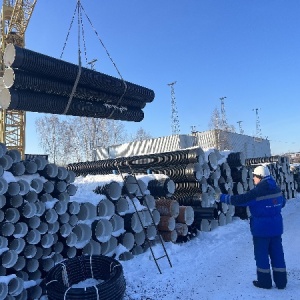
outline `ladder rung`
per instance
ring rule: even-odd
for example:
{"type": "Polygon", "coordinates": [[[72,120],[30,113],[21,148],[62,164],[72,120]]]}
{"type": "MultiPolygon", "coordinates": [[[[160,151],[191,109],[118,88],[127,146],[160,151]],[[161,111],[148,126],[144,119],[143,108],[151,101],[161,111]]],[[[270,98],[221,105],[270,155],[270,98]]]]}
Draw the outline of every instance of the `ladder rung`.
{"type": "Polygon", "coordinates": [[[168,255],[164,255],[163,256],[156,258],[153,259],[158,260],[167,256],[168,255]]]}

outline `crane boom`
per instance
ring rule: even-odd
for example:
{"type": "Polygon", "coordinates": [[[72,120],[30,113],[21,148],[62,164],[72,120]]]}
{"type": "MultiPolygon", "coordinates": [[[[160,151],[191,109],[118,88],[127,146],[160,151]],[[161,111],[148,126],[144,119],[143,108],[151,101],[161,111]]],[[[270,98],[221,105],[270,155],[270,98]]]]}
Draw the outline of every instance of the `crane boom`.
{"type": "MultiPolygon", "coordinates": [[[[37,0],[3,0],[3,3],[1,13],[1,32],[0,67],[0,76],[3,76],[3,72],[5,68],[3,58],[4,51],[8,43],[12,43],[21,47],[25,47],[25,33],[31,16],[35,7],[37,0]]],[[[24,111],[7,110],[1,109],[0,112],[0,142],[5,143],[8,150],[9,149],[18,149],[23,157],[25,153],[25,131],[26,115],[24,111]]]]}

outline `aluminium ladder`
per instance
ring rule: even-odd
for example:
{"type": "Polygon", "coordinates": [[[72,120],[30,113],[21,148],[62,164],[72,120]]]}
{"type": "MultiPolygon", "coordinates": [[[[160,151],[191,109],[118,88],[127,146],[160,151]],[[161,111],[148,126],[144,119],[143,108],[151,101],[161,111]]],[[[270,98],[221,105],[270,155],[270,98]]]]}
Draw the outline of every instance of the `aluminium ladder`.
{"type": "MultiPolygon", "coordinates": [[[[172,265],[168,254],[165,247],[164,242],[159,232],[156,224],[155,223],[153,215],[149,207],[147,202],[148,201],[143,201],[143,206],[144,204],[147,208],[151,217],[153,224],[155,227],[159,241],[163,247],[164,255],[157,257],[154,254],[151,243],[151,240],[149,240],[142,221],[137,209],[137,208],[133,200],[136,196],[137,195],[129,193],[127,188],[125,184],[124,183],[125,192],[131,201],[137,214],[139,221],[142,226],[143,230],[145,234],[145,237],[151,252],[153,258],[160,273],[161,274],[162,274],[161,270],[158,264],[158,260],[162,259],[162,258],[166,257],[171,268],[173,266],[172,265]]],[[[140,193],[143,196],[138,196],[143,200],[145,200],[145,196],[142,191],[135,174],[133,173],[131,168],[130,167],[131,172],[126,174],[131,175],[132,175],[139,189],[140,193]]],[[[124,182],[125,180],[123,173],[121,172],[119,167],[117,166],[118,171],[124,182]]]]}

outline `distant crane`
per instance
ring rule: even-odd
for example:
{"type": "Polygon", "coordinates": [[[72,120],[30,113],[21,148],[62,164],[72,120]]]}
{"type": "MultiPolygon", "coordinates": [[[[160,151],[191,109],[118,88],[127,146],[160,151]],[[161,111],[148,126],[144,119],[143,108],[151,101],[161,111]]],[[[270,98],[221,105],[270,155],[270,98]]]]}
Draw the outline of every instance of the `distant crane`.
{"type": "Polygon", "coordinates": [[[244,134],[244,130],[243,130],[241,125],[242,121],[237,121],[237,122],[239,125],[240,134],[244,134]]]}
{"type": "Polygon", "coordinates": [[[259,108],[256,108],[251,110],[255,111],[256,115],[256,138],[262,139],[262,135],[260,125],[260,121],[258,112],[259,108]]]}
{"type": "Polygon", "coordinates": [[[227,131],[228,129],[227,117],[226,116],[224,100],[228,97],[222,97],[220,98],[221,102],[221,126],[220,126],[222,130],[227,131]]]}
{"type": "Polygon", "coordinates": [[[172,135],[175,135],[180,133],[180,130],[179,121],[177,108],[175,95],[174,86],[176,83],[176,81],[172,82],[167,85],[171,87],[171,121],[172,135]]]}

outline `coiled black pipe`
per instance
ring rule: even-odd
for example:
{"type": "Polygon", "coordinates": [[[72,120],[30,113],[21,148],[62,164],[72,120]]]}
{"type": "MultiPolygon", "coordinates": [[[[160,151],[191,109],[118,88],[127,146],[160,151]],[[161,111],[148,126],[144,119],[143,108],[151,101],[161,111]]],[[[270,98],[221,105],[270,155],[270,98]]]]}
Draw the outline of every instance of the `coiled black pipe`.
{"type": "Polygon", "coordinates": [[[116,260],[112,258],[100,255],[84,255],[68,259],[58,264],[51,269],[44,280],[47,295],[49,300],[86,300],[95,300],[99,299],[104,300],[119,300],[123,299],[126,287],[126,283],[124,278],[122,265],[116,260]],[[73,285],[91,278],[103,281],[95,286],[80,288],[72,288],[73,285]]]}

